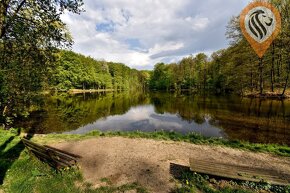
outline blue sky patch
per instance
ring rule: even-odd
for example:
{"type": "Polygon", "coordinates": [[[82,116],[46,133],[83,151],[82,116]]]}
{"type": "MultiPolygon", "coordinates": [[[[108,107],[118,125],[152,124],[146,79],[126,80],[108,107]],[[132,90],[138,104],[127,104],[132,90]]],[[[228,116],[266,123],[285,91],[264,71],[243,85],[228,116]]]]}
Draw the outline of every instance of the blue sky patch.
{"type": "Polygon", "coordinates": [[[133,38],[128,38],[130,39],[126,39],[125,42],[128,46],[129,44],[129,49],[135,50],[139,48],[139,49],[143,47],[142,46],[139,39],[133,38]]]}
{"type": "Polygon", "coordinates": [[[112,21],[108,21],[106,22],[98,23],[96,26],[96,30],[100,32],[114,32],[115,30],[115,23],[112,21]]]}

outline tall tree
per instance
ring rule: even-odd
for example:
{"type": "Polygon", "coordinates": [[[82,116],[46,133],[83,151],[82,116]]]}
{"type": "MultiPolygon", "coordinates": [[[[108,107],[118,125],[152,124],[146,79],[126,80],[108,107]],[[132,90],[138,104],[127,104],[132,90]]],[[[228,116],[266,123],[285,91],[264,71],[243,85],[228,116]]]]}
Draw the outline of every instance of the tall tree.
{"type": "MultiPolygon", "coordinates": [[[[0,112],[4,117],[8,117],[12,115],[16,116],[22,109],[16,109],[16,104],[20,101],[24,103],[23,107],[30,102],[30,94],[36,91],[39,91],[45,78],[46,70],[54,61],[56,48],[61,48],[70,46],[72,42],[70,35],[60,17],[66,10],[75,13],[81,13],[82,0],[55,0],[51,1],[43,0],[1,0],[0,5],[0,47],[1,51],[0,60],[0,71],[2,71],[2,77],[3,81],[1,91],[0,112]]],[[[1,122],[8,122],[2,117],[1,122]]]]}

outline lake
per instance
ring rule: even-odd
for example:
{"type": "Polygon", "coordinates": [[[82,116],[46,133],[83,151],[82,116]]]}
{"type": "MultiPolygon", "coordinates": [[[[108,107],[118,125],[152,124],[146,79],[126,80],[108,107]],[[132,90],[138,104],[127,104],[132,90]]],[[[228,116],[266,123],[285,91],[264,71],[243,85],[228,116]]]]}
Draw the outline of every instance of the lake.
{"type": "Polygon", "coordinates": [[[259,143],[274,143],[290,145],[290,100],[273,100],[242,98],[238,96],[217,96],[208,94],[172,93],[165,93],[155,92],[145,93],[113,92],[111,93],[102,93],[71,95],[65,94],[53,95],[44,97],[31,107],[31,113],[28,118],[17,120],[16,125],[27,129],[36,133],[58,133],[83,134],[94,130],[109,131],[157,131],[161,130],[178,132],[184,134],[191,132],[195,132],[208,137],[218,137],[230,139],[236,139],[259,143]]]}

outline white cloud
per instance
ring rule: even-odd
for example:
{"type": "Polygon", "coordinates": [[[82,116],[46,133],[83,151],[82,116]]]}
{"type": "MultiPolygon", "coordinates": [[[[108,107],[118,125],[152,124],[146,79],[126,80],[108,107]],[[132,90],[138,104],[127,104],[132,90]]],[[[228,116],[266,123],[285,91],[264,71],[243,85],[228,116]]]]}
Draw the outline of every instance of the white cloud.
{"type": "Polygon", "coordinates": [[[176,61],[182,57],[199,52],[205,52],[209,53],[227,46],[227,42],[225,38],[225,27],[231,16],[239,14],[249,1],[241,0],[207,0],[203,1],[193,0],[179,0],[181,1],[169,0],[165,1],[159,0],[146,0],[142,1],[126,0],[84,0],[84,7],[86,11],[80,15],[73,15],[69,13],[61,17],[67,24],[71,32],[75,43],[72,50],[83,54],[92,56],[97,59],[104,59],[108,61],[121,62],[138,69],[152,69],[155,63],[162,62],[176,61]]]}
{"type": "Polygon", "coordinates": [[[202,18],[197,16],[194,18],[190,17],[186,17],[185,19],[188,23],[188,25],[192,26],[192,27],[195,31],[199,31],[204,29],[208,26],[209,22],[209,19],[205,17],[206,18],[202,18]]]}

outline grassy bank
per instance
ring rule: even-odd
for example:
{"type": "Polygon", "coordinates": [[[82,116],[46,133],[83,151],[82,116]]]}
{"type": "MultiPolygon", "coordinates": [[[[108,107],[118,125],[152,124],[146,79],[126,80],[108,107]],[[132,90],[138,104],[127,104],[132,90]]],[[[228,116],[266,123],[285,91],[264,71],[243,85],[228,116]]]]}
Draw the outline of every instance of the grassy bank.
{"type": "Polygon", "coordinates": [[[77,193],[81,192],[92,193],[104,193],[125,192],[130,190],[134,190],[139,193],[143,193],[148,192],[136,183],[128,184],[120,186],[116,186],[110,183],[104,183],[104,187],[96,188],[92,187],[91,184],[84,182],[81,174],[78,168],[72,168],[57,172],[46,164],[41,162],[35,158],[30,156],[28,152],[20,141],[21,139],[16,130],[8,131],[4,131],[0,128],[0,193],[4,192],[11,193],[29,193],[33,192],[44,193],[77,193]]]}
{"type": "Polygon", "coordinates": [[[268,144],[258,144],[252,143],[236,140],[228,140],[220,138],[211,138],[205,137],[195,133],[187,134],[189,135],[184,135],[174,132],[166,132],[162,131],[154,132],[139,132],[141,131],[123,132],[118,131],[116,132],[106,132],[95,131],[82,135],[74,135],[56,134],[40,135],[36,136],[33,140],[37,142],[44,143],[51,143],[72,140],[80,140],[89,138],[94,137],[110,137],[119,136],[131,138],[142,138],[160,140],[166,140],[179,141],[191,143],[196,144],[206,144],[204,145],[222,146],[257,152],[271,153],[276,155],[290,157],[290,147],[286,145],[268,144]]]}
{"type": "MultiPolygon", "coordinates": [[[[104,186],[97,188],[92,187],[92,185],[85,182],[78,168],[73,168],[57,172],[35,158],[31,157],[20,141],[21,138],[17,130],[5,131],[0,128],[0,193],[1,191],[14,193],[15,192],[37,192],[41,193],[52,192],[70,192],[74,193],[81,192],[125,192],[131,190],[141,193],[146,192],[146,188],[142,187],[136,183],[128,184],[118,187],[103,178],[104,186]]],[[[60,134],[38,135],[34,135],[32,140],[42,144],[55,143],[63,141],[70,141],[87,139],[97,137],[109,137],[120,136],[132,138],[144,138],[160,140],[164,140],[183,141],[196,144],[218,145],[260,152],[268,152],[285,156],[290,156],[290,148],[286,146],[273,145],[253,144],[245,142],[222,140],[224,139],[207,138],[194,134],[185,135],[169,132],[154,132],[150,133],[136,132],[104,132],[95,131],[84,135],[66,135],[60,134]]],[[[268,184],[262,184],[243,182],[239,182],[220,180],[203,175],[196,174],[189,171],[184,171],[182,175],[176,180],[177,186],[174,192],[208,192],[212,193],[235,192],[253,192],[257,190],[268,190],[272,192],[289,192],[289,188],[285,187],[272,186],[268,184]]]]}

